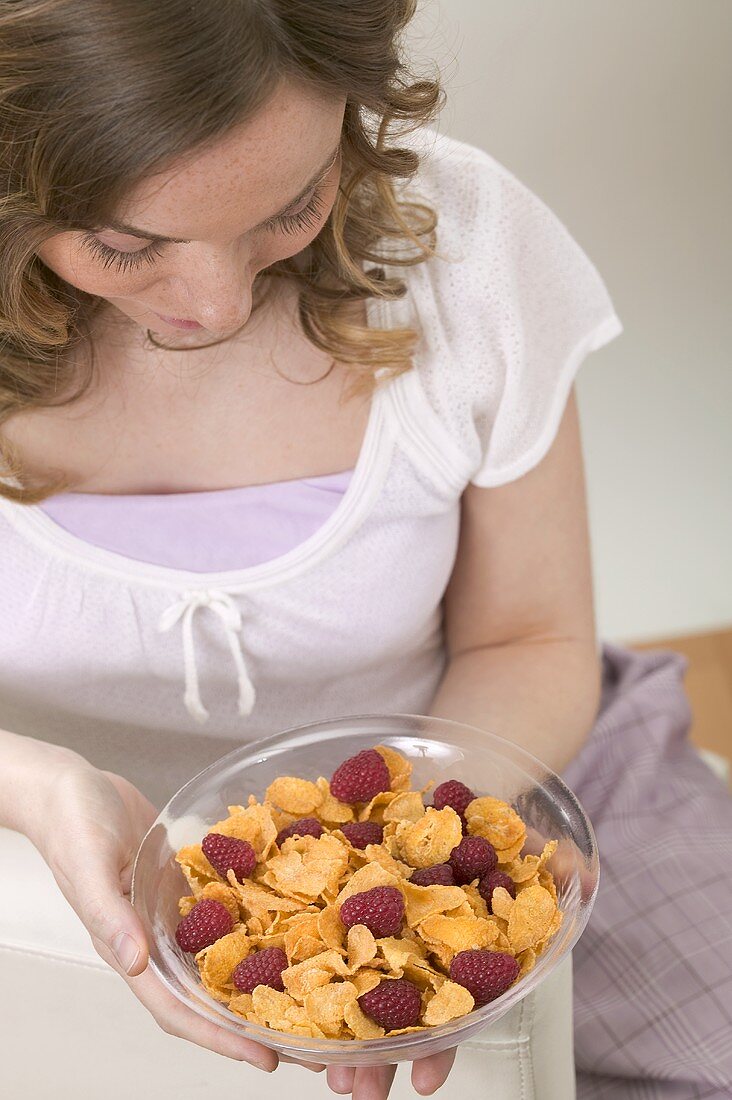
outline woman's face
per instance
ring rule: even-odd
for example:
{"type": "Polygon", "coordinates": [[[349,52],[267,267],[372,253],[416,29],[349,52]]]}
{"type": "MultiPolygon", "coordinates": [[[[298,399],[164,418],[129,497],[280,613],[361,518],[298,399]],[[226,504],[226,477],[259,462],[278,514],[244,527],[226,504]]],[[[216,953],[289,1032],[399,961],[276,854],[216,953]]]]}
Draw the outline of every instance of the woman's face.
{"type": "Polygon", "coordinates": [[[116,215],[116,222],[93,233],[83,230],[56,234],[38,252],[44,263],[67,282],[92,295],[102,297],[138,325],[190,346],[230,335],[246,323],[252,308],[252,283],[258,272],[285,258],[298,254],[318,235],[334,203],[340,178],[340,141],[346,99],[317,99],[290,85],[283,85],[253,121],[239,128],[209,150],[136,186],[116,215]],[[186,327],[173,320],[194,322],[186,327]]]}

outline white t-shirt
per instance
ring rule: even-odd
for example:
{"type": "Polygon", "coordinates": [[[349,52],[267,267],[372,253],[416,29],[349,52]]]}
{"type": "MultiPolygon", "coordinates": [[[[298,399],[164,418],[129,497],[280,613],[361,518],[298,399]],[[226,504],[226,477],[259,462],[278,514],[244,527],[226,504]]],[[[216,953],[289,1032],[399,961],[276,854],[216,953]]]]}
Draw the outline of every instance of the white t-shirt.
{"type": "Polygon", "coordinates": [[[234,572],[194,573],[138,561],[89,544],[64,530],[38,507],[0,500],[0,728],[73,747],[97,766],[126,776],[159,806],[200,769],[243,742],[322,718],[356,713],[427,713],[445,667],[441,604],[457,552],[461,494],[470,482],[487,488],[515,480],[542,460],[555,436],[576,371],[587,355],[623,331],[603,281],[584,251],[542,201],[485,151],[425,127],[401,140],[423,153],[419,172],[402,193],[426,201],[438,211],[437,257],[412,267],[385,267],[407,283],[408,296],[392,303],[368,300],[369,322],[379,328],[414,323],[423,334],[411,371],[376,388],[366,434],[350,485],[336,510],[316,533],[282,557],[234,572]]]}

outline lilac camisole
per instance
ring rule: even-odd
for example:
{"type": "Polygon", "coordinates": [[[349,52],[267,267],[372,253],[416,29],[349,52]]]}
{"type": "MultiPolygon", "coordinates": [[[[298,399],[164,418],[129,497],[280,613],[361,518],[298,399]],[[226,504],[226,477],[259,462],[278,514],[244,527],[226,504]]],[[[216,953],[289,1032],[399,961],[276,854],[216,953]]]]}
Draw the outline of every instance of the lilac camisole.
{"type": "Polygon", "coordinates": [[[231,489],[160,494],[110,494],[58,493],[39,505],[51,519],[76,537],[103,548],[140,561],[195,572],[213,572],[243,569],[280,557],[314,534],[334,512],[350,482],[353,470],[326,475],[231,489]]]}

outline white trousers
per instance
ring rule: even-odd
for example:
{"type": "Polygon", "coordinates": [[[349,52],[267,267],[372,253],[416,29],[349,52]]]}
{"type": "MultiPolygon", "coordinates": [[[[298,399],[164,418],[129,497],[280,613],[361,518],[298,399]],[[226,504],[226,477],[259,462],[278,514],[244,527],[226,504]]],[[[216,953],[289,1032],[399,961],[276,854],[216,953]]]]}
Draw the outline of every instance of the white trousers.
{"type": "MultiPolygon", "coordinates": [[[[2,1094],[4,1100],[124,1100],[208,1100],[224,1096],[271,1100],[284,1089],[301,1100],[330,1100],[336,1096],[328,1087],[324,1076],[284,1062],[271,1075],[164,1033],[119,977],[95,952],[88,933],[57,887],[49,868],[25,835],[0,828],[0,1033],[3,1047],[2,1094]]],[[[496,1023],[460,1046],[453,1069],[438,1096],[455,1100],[575,1100],[572,1030],[572,974],[570,957],[551,976],[496,1023]]],[[[413,1100],[417,1095],[410,1083],[411,1063],[399,1063],[389,1100],[413,1100]]]]}

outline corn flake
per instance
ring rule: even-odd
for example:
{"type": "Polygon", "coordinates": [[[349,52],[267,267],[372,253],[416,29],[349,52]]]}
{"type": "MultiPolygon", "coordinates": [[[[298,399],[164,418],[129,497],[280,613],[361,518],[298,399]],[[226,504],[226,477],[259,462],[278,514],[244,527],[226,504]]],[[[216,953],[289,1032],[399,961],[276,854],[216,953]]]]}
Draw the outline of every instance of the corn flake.
{"type": "Polygon", "coordinates": [[[329,782],[325,777],[319,777],[315,783],[322,795],[322,799],[315,809],[316,815],[322,821],[330,825],[335,825],[349,822],[354,820],[354,812],[351,806],[336,799],[331,795],[329,782]]]}
{"type": "Polygon", "coordinates": [[[398,792],[394,792],[390,790],[377,793],[371,800],[362,807],[358,814],[358,821],[373,821],[380,824],[384,824],[384,813],[386,808],[396,799],[398,792]]]}
{"type": "Polygon", "coordinates": [[[409,962],[419,962],[426,956],[426,948],[416,939],[404,937],[383,937],[375,941],[380,954],[388,964],[388,968],[394,972],[400,972],[409,962]]]}
{"type": "Polygon", "coordinates": [[[339,953],[331,949],[292,965],[282,971],[282,980],[286,990],[292,996],[301,1000],[314,989],[331,981],[334,975],[347,976],[350,970],[339,953]]]}
{"type": "Polygon", "coordinates": [[[245,930],[237,930],[221,938],[205,949],[205,954],[199,965],[203,983],[207,990],[218,999],[228,1000],[234,987],[231,982],[231,975],[236,966],[250,953],[251,945],[245,930]]]}
{"type": "Polygon", "coordinates": [[[353,848],[349,856],[349,862],[357,868],[362,866],[366,863],[377,863],[396,877],[407,879],[414,869],[393,856],[383,844],[367,844],[364,849],[353,848]]]}
{"type": "Polygon", "coordinates": [[[415,823],[425,814],[425,807],[421,793],[417,791],[406,791],[397,795],[385,806],[383,814],[383,821],[387,823],[392,821],[397,822],[404,820],[415,823]]]}
{"type": "Polygon", "coordinates": [[[422,1017],[425,1024],[436,1026],[458,1017],[463,1016],[474,1008],[474,999],[466,988],[450,980],[446,980],[440,988],[428,1002],[422,1017]]]}
{"type": "Polygon", "coordinates": [[[407,790],[409,786],[409,780],[412,770],[412,766],[409,759],[391,747],[379,744],[374,749],[381,755],[385,762],[389,771],[392,791],[398,791],[407,790]]]}
{"type": "Polygon", "coordinates": [[[318,917],[318,934],[325,945],[338,950],[342,950],[345,930],[338,911],[335,904],[329,904],[320,913],[318,917]]]}
{"type": "Polygon", "coordinates": [[[316,899],[326,892],[337,893],[340,879],[348,863],[348,848],[336,836],[325,833],[317,838],[310,836],[295,836],[285,840],[280,853],[268,859],[267,872],[263,875],[263,882],[282,895],[305,900],[316,899]]]}
{"type": "Polygon", "coordinates": [[[521,891],[512,905],[508,919],[508,937],[513,953],[517,954],[529,947],[533,947],[544,939],[548,934],[556,912],[556,906],[549,892],[539,885],[521,891]]]}
{"type": "Polygon", "coordinates": [[[197,899],[206,883],[220,881],[219,876],[203,853],[201,844],[182,847],[175,856],[175,861],[179,864],[193,894],[197,899]]]}
{"type": "Polygon", "coordinates": [[[347,946],[348,966],[350,971],[354,972],[372,960],[377,954],[377,943],[372,933],[366,926],[357,924],[350,927],[347,934],[347,946]]]}
{"type": "Polygon", "coordinates": [[[505,888],[501,887],[496,887],[493,891],[491,897],[492,910],[494,915],[508,922],[514,905],[514,900],[505,888]]]}
{"type": "Polygon", "coordinates": [[[557,848],[559,842],[555,840],[547,843],[540,855],[528,855],[521,859],[517,859],[510,864],[508,872],[516,884],[521,884],[539,875],[557,848]]]}
{"type": "Polygon", "coordinates": [[[286,812],[302,816],[310,813],[323,802],[323,793],[316,783],[296,777],[279,777],[268,786],[265,793],[265,799],[286,812]]]}
{"type": "Polygon", "coordinates": [[[462,838],[462,822],[455,810],[448,806],[439,811],[429,806],[416,822],[398,822],[395,836],[400,858],[413,867],[422,868],[447,861],[454,847],[458,845],[462,838]]]}
{"type": "Polygon", "coordinates": [[[356,985],[349,981],[333,982],[315,989],[304,997],[304,1006],[307,1018],[311,1020],[329,1037],[338,1037],[345,1022],[344,1008],[350,1002],[354,1002],[357,995],[356,985]]]}
{"type": "Polygon", "coordinates": [[[477,887],[472,884],[465,884],[462,888],[467,897],[467,900],[475,916],[480,917],[487,918],[489,915],[486,901],[479,892],[477,887]]]}
{"type": "Polygon", "coordinates": [[[439,885],[421,886],[405,882],[400,886],[405,899],[405,913],[407,922],[410,928],[414,928],[430,916],[439,913],[444,913],[462,904],[465,899],[463,891],[460,886],[445,886],[439,885]]]}
{"type": "Polygon", "coordinates": [[[271,923],[271,914],[277,911],[292,912],[306,909],[306,903],[292,898],[278,896],[275,892],[246,880],[238,882],[234,876],[233,871],[229,871],[230,882],[239,899],[239,904],[245,911],[247,916],[257,917],[261,923],[260,931],[264,931],[271,923]]]}
{"type": "Polygon", "coordinates": [[[493,944],[497,938],[498,930],[495,925],[487,919],[470,916],[461,916],[455,917],[437,914],[427,918],[419,926],[419,933],[428,942],[445,944],[455,952],[472,949],[483,949],[493,944]]]}
{"type": "Polygon", "coordinates": [[[254,988],[252,995],[252,1010],[256,1014],[257,1022],[274,1029],[303,1035],[312,1035],[306,1012],[296,1001],[286,993],[281,992],[265,985],[259,985],[254,988]]]}
{"type": "Polygon", "coordinates": [[[469,802],[464,812],[470,834],[482,836],[489,841],[498,852],[504,853],[520,842],[519,852],[525,841],[526,833],[525,824],[513,808],[503,801],[492,797],[479,797],[469,802]]]}
{"type": "Polygon", "coordinates": [[[353,983],[357,991],[357,997],[373,988],[381,982],[382,976],[377,969],[370,967],[365,967],[352,974],[348,979],[353,983]]]}
{"type": "Polygon", "coordinates": [[[527,948],[516,956],[517,960],[520,965],[519,973],[517,977],[517,981],[524,977],[534,967],[536,960],[536,952],[531,948],[527,948]]]}

